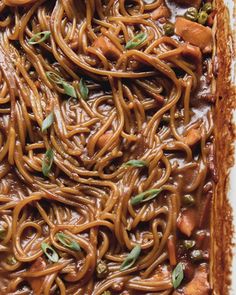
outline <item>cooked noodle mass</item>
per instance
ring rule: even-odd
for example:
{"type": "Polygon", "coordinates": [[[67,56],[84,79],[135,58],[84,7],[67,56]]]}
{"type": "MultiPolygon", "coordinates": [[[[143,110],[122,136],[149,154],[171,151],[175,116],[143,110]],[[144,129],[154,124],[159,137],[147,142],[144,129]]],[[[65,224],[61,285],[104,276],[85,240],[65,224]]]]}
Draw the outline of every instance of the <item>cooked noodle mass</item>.
{"type": "Polygon", "coordinates": [[[210,2],[188,1],[165,2],[161,0],[49,0],[0,0],[0,7],[0,284],[1,294],[34,294],[111,295],[166,294],[205,295],[210,293],[209,275],[210,211],[213,186],[216,179],[213,149],[213,96],[212,35],[211,27],[215,13],[210,2]],[[190,2],[193,7],[185,6],[190,2]]]}

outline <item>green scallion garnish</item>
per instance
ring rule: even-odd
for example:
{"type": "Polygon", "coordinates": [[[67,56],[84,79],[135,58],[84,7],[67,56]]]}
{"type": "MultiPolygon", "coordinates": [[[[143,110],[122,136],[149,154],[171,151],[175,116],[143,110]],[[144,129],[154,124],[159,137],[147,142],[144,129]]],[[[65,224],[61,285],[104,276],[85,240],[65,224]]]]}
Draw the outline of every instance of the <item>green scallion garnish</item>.
{"type": "Polygon", "coordinates": [[[88,98],[89,91],[88,87],[87,87],[85,82],[83,78],[81,78],[79,84],[79,90],[81,95],[84,100],[87,100],[88,98]]]}
{"type": "Polygon", "coordinates": [[[175,289],[178,288],[182,281],[184,277],[183,264],[180,262],[175,268],[172,273],[172,282],[173,286],[175,289]]]}
{"type": "Polygon", "coordinates": [[[50,261],[54,262],[58,262],[59,258],[59,256],[57,252],[49,245],[47,243],[43,242],[41,245],[42,250],[46,256],[47,256],[50,261]]]}
{"type": "Polygon", "coordinates": [[[81,251],[81,249],[78,243],[75,241],[69,236],[63,233],[58,233],[56,236],[57,238],[60,242],[62,244],[66,247],[76,251],[81,251]]]}
{"type": "Polygon", "coordinates": [[[131,49],[135,48],[143,43],[147,38],[147,34],[145,33],[140,33],[138,34],[133,38],[129,41],[127,43],[125,47],[125,49],[131,49]]]}
{"type": "Polygon", "coordinates": [[[42,162],[42,171],[44,175],[45,176],[47,177],[51,169],[53,162],[54,154],[52,149],[48,149],[45,154],[42,162]]]}
{"type": "Polygon", "coordinates": [[[64,80],[61,76],[54,72],[48,71],[46,74],[47,78],[52,82],[59,85],[62,85],[63,88],[66,95],[67,94],[69,96],[76,98],[77,98],[77,96],[75,88],[70,84],[64,80]]]}
{"type": "Polygon", "coordinates": [[[131,199],[131,203],[132,205],[136,205],[141,203],[146,202],[155,198],[162,190],[163,189],[151,189],[149,190],[148,190],[144,192],[137,195],[131,199]]]}
{"type": "Polygon", "coordinates": [[[30,45],[39,44],[43,42],[49,38],[51,34],[51,32],[49,31],[44,31],[37,33],[33,35],[33,36],[28,42],[30,45]]]}
{"type": "Polygon", "coordinates": [[[128,269],[133,266],[140,255],[141,251],[141,247],[140,245],[136,245],[128,255],[121,265],[120,270],[123,271],[128,269]]]}
{"type": "Polygon", "coordinates": [[[127,162],[122,165],[126,167],[132,166],[130,167],[142,167],[147,166],[147,163],[145,161],[139,160],[131,160],[127,162]]]}
{"type": "Polygon", "coordinates": [[[52,111],[44,120],[42,124],[42,129],[41,127],[42,132],[46,131],[53,123],[54,119],[54,114],[52,111]]]}

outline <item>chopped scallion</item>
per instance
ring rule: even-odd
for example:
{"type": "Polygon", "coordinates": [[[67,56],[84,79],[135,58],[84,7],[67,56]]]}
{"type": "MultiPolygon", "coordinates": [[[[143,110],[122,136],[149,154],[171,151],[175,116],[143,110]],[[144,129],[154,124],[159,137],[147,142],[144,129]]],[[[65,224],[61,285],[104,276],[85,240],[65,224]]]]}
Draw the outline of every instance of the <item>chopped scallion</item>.
{"type": "Polygon", "coordinates": [[[33,36],[28,42],[30,45],[39,44],[43,42],[48,39],[51,34],[51,32],[49,31],[44,31],[37,33],[33,35],[33,36]]]}
{"type": "Polygon", "coordinates": [[[137,195],[131,199],[131,203],[132,205],[136,205],[141,203],[146,202],[155,198],[162,190],[163,189],[151,189],[149,190],[148,190],[144,192],[137,195]]]}
{"type": "Polygon", "coordinates": [[[128,255],[121,265],[120,270],[123,271],[127,269],[128,269],[133,266],[140,255],[141,251],[141,247],[140,245],[136,245],[128,255]]]}
{"type": "Polygon", "coordinates": [[[43,242],[41,245],[42,250],[46,256],[47,256],[50,261],[54,262],[58,262],[59,258],[59,256],[55,250],[49,245],[47,243],[43,242]]]}

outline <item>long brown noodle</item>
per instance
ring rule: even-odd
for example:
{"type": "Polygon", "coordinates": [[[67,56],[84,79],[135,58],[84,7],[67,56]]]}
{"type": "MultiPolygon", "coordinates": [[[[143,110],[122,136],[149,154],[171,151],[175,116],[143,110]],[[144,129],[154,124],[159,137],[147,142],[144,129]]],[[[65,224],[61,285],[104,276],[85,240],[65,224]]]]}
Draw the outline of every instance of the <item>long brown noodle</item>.
{"type": "MultiPolygon", "coordinates": [[[[6,232],[0,243],[0,294],[87,294],[100,295],[109,290],[115,294],[173,294],[173,288],[167,243],[170,238],[179,246],[176,221],[183,205],[183,196],[187,194],[194,196],[196,203],[195,210],[201,219],[202,206],[212,186],[208,171],[208,154],[212,144],[213,112],[209,105],[203,102],[191,103],[201,83],[200,76],[209,74],[210,60],[185,59],[183,41],[163,35],[162,24],[150,19],[150,13],[164,3],[160,0],[147,4],[142,0],[129,1],[119,0],[37,0],[0,0],[0,160],[0,224],[6,232]],[[75,88],[78,98],[68,97],[61,86],[51,82],[45,73],[49,71],[56,72],[75,88]],[[108,38],[120,53],[116,59],[105,56],[101,50],[92,44],[101,36],[108,38]],[[147,190],[161,188],[162,192],[156,198],[137,206],[131,205],[131,198],[147,190]],[[128,254],[137,244],[141,245],[141,253],[136,263],[129,269],[121,271],[120,266],[128,254]],[[59,243],[55,235],[61,231],[80,245],[82,251],[76,252],[59,243]],[[42,161],[48,148],[54,151],[54,162],[47,178],[42,173],[42,161]],[[42,241],[54,247],[60,258],[58,262],[52,264],[44,255],[41,248],[42,241]],[[139,33],[145,33],[148,38],[136,48],[125,50],[125,44],[139,33]],[[186,141],[186,134],[193,129],[200,129],[201,141],[194,147],[186,141]],[[43,43],[30,45],[28,41],[37,33],[50,30],[51,36],[43,43]],[[110,271],[104,279],[96,278],[96,265],[101,260],[105,261],[110,271]],[[43,121],[53,111],[54,123],[45,133],[41,131],[43,121]],[[82,77],[90,91],[87,101],[82,98],[79,85],[82,77]],[[148,165],[143,168],[122,165],[132,159],[145,161],[148,165]],[[34,270],[32,267],[41,256],[48,267],[34,270]],[[42,284],[41,289],[32,293],[32,283],[35,278],[42,284]]],[[[200,229],[209,234],[208,221],[200,229]]]]}

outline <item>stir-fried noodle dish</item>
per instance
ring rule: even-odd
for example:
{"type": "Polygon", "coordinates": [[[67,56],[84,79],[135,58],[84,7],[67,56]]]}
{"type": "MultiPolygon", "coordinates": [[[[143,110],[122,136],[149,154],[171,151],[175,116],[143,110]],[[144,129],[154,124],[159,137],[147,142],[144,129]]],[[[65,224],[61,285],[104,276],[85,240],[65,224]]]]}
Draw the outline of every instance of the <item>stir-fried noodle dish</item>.
{"type": "Polygon", "coordinates": [[[123,295],[206,295],[212,292],[209,278],[210,266],[210,224],[212,196],[217,177],[214,158],[214,77],[215,73],[213,37],[214,19],[217,13],[212,1],[119,0],[0,0],[0,294],[123,295]]]}

